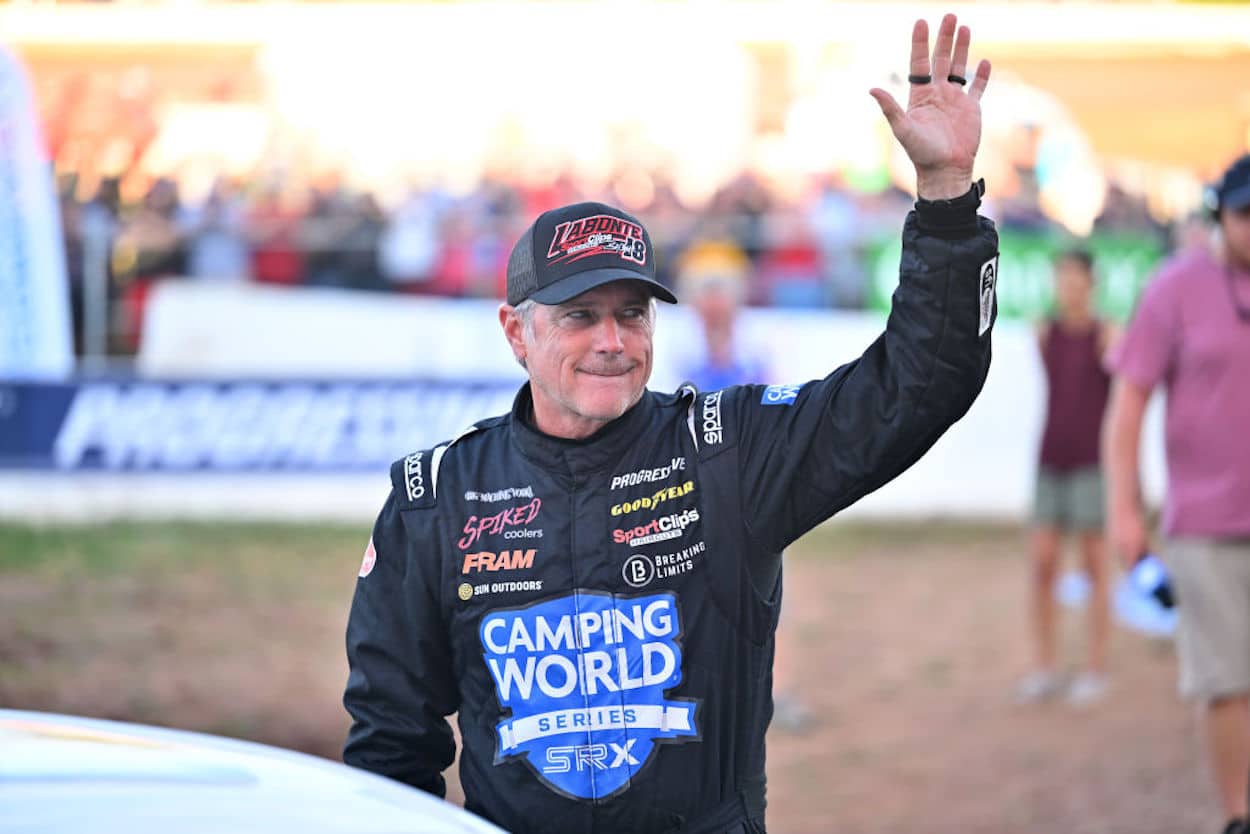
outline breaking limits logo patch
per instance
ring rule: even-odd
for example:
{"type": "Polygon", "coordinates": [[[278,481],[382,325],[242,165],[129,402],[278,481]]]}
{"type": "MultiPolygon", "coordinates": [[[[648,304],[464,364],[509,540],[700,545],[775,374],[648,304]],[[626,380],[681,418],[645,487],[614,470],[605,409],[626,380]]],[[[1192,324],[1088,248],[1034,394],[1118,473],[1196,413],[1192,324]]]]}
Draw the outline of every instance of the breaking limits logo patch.
{"type": "Polygon", "coordinates": [[[596,215],[557,225],[547,253],[547,260],[553,264],[566,264],[597,255],[616,255],[625,260],[642,265],[647,263],[647,248],[641,225],[609,215],[596,215]]]}
{"type": "Polygon", "coordinates": [[[666,692],[682,682],[681,623],[675,594],[669,593],[627,597],[598,592],[582,591],[518,609],[492,612],[482,619],[479,634],[485,660],[494,681],[498,703],[512,714],[498,724],[497,764],[520,755],[550,789],[574,799],[604,800],[628,789],[635,775],[646,766],[661,741],[698,739],[697,701],[664,697],[666,692]]]}

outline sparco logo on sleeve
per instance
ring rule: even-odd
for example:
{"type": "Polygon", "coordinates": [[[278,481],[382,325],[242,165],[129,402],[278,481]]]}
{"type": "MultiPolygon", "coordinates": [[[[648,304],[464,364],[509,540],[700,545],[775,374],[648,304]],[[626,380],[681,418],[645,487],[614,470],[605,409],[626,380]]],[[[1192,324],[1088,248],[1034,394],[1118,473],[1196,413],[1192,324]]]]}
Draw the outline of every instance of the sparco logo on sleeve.
{"type": "Polygon", "coordinates": [[[998,270],[998,255],[983,264],[980,271],[979,290],[979,323],[978,336],[984,335],[992,324],[994,302],[998,270]]]}
{"type": "Polygon", "coordinates": [[[361,578],[367,577],[372,571],[376,563],[376,551],[372,537],[370,537],[367,547],[364,553],[358,575],[361,578]]]}
{"type": "Polygon", "coordinates": [[[723,438],[723,432],[721,418],[721,399],[723,391],[716,391],[704,400],[702,408],[702,427],[704,442],[708,444],[720,443],[723,438]]]}
{"type": "Polygon", "coordinates": [[[424,496],[425,490],[422,466],[422,451],[406,456],[404,463],[404,469],[407,494],[409,501],[415,501],[424,496]]]}
{"type": "Polygon", "coordinates": [[[497,764],[520,755],[550,789],[572,798],[602,800],[624,791],[654,754],[658,742],[699,738],[696,722],[697,701],[667,698],[664,693],[682,682],[681,625],[676,596],[670,593],[631,597],[588,591],[579,592],[515,610],[492,612],[483,618],[479,634],[485,660],[494,680],[498,703],[511,714],[498,724],[497,764]]]}

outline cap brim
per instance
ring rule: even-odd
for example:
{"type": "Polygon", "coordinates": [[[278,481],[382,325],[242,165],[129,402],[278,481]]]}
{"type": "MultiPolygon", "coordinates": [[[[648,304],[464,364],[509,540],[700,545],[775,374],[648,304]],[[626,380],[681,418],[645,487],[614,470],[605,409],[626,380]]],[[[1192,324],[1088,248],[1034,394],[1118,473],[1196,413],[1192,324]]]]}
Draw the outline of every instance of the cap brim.
{"type": "Polygon", "coordinates": [[[1250,205],[1250,182],[1237,188],[1230,189],[1221,199],[1221,209],[1225,208],[1234,211],[1239,211],[1250,205]]]}
{"type": "Polygon", "coordinates": [[[559,304],[570,300],[596,287],[616,281],[631,280],[646,285],[654,297],[669,303],[677,303],[676,297],[669,289],[659,282],[632,270],[616,268],[602,268],[576,273],[538,290],[528,297],[542,304],[559,304]]]}

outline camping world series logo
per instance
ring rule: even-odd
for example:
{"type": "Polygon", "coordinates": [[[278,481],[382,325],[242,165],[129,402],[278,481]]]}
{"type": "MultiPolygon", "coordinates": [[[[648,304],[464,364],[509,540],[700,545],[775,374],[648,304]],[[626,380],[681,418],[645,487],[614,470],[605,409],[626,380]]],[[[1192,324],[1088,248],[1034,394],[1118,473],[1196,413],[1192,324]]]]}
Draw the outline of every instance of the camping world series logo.
{"type": "Polygon", "coordinates": [[[665,698],[664,693],[682,682],[681,627],[676,597],[670,592],[630,597],[590,591],[578,592],[518,609],[493,612],[484,617],[479,631],[484,657],[494,680],[499,704],[512,714],[497,725],[498,740],[496,764],[521,755],[547,786],[559,793],[577,799],[604,800],[623,791],[654,754],[658,741],[698,739],[696,721],[697,701],[665,698]]]}

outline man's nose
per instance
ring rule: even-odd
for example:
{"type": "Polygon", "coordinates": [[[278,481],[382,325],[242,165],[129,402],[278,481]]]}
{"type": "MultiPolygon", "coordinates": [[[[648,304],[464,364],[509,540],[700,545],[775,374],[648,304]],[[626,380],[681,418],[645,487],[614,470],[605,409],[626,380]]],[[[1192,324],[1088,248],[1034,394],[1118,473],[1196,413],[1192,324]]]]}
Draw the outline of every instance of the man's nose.
{"type": "Polygon", "coordinates": [[[601,320],[596,329],[594,349],[598,352],[615,353],[622,353],[624,348],[619,325],[613,317],[606,317],[601,320]]]}

